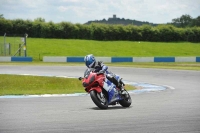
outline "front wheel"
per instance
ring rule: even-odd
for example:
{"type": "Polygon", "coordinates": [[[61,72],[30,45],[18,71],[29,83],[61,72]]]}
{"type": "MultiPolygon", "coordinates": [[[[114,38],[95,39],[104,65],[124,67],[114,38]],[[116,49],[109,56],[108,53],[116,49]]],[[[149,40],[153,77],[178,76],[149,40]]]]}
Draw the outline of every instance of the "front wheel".
{"type": "Polygon", "coordinates": [[[127,96],[122,99],[124,100],[120,100],[119,103],[121,106],[125,107],[129,107],[131,105],[132,101],[131,97],[127,91],[127,95],[126,93],[127,96]]]}
{"type": "Polygon", "coordinates": [[[103,93],[97,93],[97,92],[93,90],[89,92],[91,93],[90,94],[91,98],[96,105],[97,106],[101,109],[107,109],[108,107],[108,101],[106,97],[103,93]]]}

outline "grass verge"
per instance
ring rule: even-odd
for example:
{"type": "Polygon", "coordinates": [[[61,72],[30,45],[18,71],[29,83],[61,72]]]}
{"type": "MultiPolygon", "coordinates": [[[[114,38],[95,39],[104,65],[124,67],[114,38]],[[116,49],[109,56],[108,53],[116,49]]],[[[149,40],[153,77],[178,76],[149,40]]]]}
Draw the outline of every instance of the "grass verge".
{"type": "MultiPolygon", "coordinates": [[[[4,79],[2,80],[0,80],[0,95],[31,95],[50,94],[64,94],[77,93],[81,93],[85,92],[84,88],[82,86],[82,82],[77,79],[66,78],[54,77],[33,76],[16,75],[12,75],[0,74],[0,79],[4,79]]],[[[126,85],[126,89],[129,90],[133,90],[136,88],[135,87],[128,85],[126,85]]]]}
{"type": "MultiPolygon", "coordinates": [[[[41,61],[43,58],[43,56],[84,56],[88,54],[94,54],[95,56],[104,57],[145,57],[166,56],[181,56],[185,57],[192,56],[200,56],[200,43],[180,42],[147,42],[125,41],[101,41],[89,40],[67,39],[52,39],[36,38],[32,38],[28,37],[27,40],[27,55],[34,58],[32,59],[35,61],[41,61]]],[[[20,37],[7,37],[6,39],[6,43],[10,43],[11,45],[11,55],[14,55],[18,48],[20,43],[22,44],[21,39],[20,37]]],[[[1,35],[0,39],[0,43],[5,41],[4,40],[4,39],[1,35]]],[[[0,51],[4,51],[3,46],[1,46],[3,43],[0,46],[0,51]]],[[[23,56],[23,49],[21,55],[23,56]]]]}

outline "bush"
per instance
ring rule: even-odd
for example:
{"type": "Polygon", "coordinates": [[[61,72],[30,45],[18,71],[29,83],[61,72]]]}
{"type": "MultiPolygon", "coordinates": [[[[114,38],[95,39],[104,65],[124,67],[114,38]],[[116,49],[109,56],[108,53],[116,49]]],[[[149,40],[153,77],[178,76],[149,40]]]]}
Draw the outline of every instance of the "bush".
{"type": "Polygon", "coordinates": [[[14,20],[7,20],[3,18],[0,18],[0,34],[4,36],[4,33],[19,34],[29,33],[29,37],[46,38],[52,38],[75,39],[80,39],[103,40],[117,40],[140,41],[151,41],[156,42],[160,41],[162,42],[183,41],[196,42],[200,42],[200,27],[182,28],[178,28],[172,25],[167,25],[169,24],[155,26],[145,25],[140,26],[130,25],[111,25],[105,24],[93,23],[89,25],[81,24],[73,24],[69,22],[65,22],[57,23],[41,21],[34,21],[18,19],[14,20]]]}

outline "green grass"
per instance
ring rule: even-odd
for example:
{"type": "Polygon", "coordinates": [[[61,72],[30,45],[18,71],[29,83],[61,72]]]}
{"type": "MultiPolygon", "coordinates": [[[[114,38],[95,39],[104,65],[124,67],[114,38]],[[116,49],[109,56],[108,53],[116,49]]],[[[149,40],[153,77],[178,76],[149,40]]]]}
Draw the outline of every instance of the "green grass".
{"type": "Polygon", "coordinates": [[[200,43],[167,43],[145,42],[140,42],[142,43],[127,41],[103,41],[81,40],[77,40],[55,39],[32,39],[31,37],[29,41],[29,38],[27,43],[28,51],[28,55],[33,57],[35,61],[44,56],[84,56],[91,53],[97,56],[109,57],[113,56],[120,57],[139,57],[160,56],[195,56],[200,55],[200,43]]]}
{"type": "MultiPolygon", "coordinates": [[[[10,75],[0,74],[0,79],[4,79],[2,80],[0,80],[0,95],[27,95],[46,94],[64,94],[77,93],[81,93],[85,92],[85,91],[82,85],[82,82],[77,79],[68,78],[52,77],[34,76],[14,75],[10,75]]],[[[126,87],[127,90],[133,90],[136,88],[135,87],[128,85],[126,87]]]]}
{"type": "MultiPolygon", "coordinates": [[[[103,41],[85,40],[63,39],[53,39],[33,38],[29,38],[31,37],[27,38],[27,55],[33,57],[33,61],[38,61],[42,60],[43,56],[84,56],[91,53],[95,55],[96,56],[109,57],[113,56],[120,57],[143,57],[166,56],[200,56],[200,43],[178,42],[171,43],[159,42],[145,42],[121,41],[103,41]]],[[[20,44],[20,38],[16,39],[18,38],[7,37],[5,42],[13,42],[12,50],[12,54],[18,47],[19,42],[20,44]],[[13,44],[16,43],[15,45],[13,44]]],[[[3,37],[0,37],[0,43],[3,42],[3,37]]]]}

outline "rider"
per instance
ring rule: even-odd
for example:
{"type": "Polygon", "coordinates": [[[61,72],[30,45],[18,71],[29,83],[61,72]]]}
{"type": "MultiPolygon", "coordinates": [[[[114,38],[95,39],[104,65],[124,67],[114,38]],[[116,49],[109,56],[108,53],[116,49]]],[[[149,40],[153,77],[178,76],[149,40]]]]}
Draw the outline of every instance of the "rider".
{"type": "Polygon", "coordinates": [[[123,83],[121,78],[120,77],[117,81],[116,76],[118,76],[112,73],[107,71],[108,67],[105,65],[104,65],[102,61],[96,61],[95,57],[91,54],[88,55],[87,54],[84,58],[85,63],[88,68],[93,68],[94,70],[94,72],[105,73],[106,73],[106,77],[112,82],[121,90],[122,94],[126,94],[126,92],[125,92],[123,87],[125,84],[123,83]]]}

